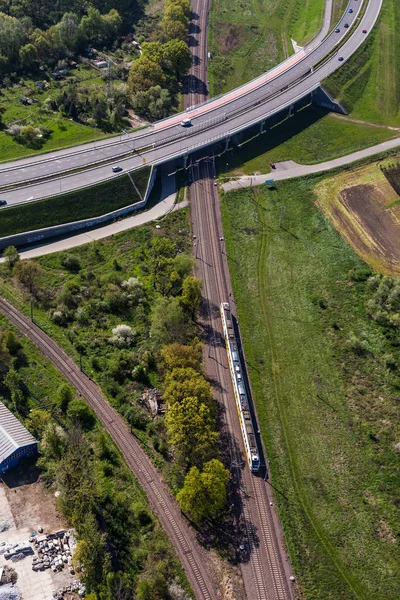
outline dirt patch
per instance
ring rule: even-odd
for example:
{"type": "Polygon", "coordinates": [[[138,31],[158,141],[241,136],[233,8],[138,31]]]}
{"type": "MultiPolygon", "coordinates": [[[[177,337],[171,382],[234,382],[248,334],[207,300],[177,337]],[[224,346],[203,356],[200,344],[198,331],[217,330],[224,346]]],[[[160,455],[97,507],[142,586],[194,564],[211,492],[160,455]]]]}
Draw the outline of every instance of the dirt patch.
{"type": "Polygon", "coordinates": [[[39,525],[43,528],[44,532],[52,532],[66,527],[66,523],[56,509],[55,499],[54,495],[47,491],[40,480],[39,472],[33,463],[23,462],[22,464],[4,477],[5,491],[17,529],[23,528],[27,530],[36,531],[39,525]]]}
{"type": "Polygon", "coordinates": [[[327,215],[335,227],[363,260],[378,271],[390,276],[400,276],[400,209],[399,196],[386,178],[378,164],[373,164],[326,180],[316,187],[317,203],[327,215]]]}
{"type": "Polygon", "coordinates": [[[246,38],[247,27],[242,26],[235,24],[223,23],[219,23],[215,33],[215,40],[219,52],[224,55],[228,54],[243,45],[246,38]]]}

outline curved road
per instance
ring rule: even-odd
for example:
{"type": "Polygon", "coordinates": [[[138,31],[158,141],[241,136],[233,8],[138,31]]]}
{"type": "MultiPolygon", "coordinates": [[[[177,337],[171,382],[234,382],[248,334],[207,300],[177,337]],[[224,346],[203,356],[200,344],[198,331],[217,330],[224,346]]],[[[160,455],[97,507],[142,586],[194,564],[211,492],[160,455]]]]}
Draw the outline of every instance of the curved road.
{"type": "Polygon", "coordinates": [[[81,371],[70,357],[41,329],[6,301],[0,297],[0,312],[31,340],[86,400],[96,413],[104,428],[108,432],[120,449],[128,465],[146,494],[154,511],[157,515],[170,539],[183,566],[189,581],[198,600],[217,600],[219,596],[210,577],[207,567],[207,554],[197,541],[194,532],[187,524],[161,476],[137,440],[130,432],[122,417],[113,409],[97,385],[81,371]]]}
{"type": "Polygon", "coordinates": [[[119,158],[118,163],[126,170],[134,170],[143,165],[145,160],[147,164],[159,164],[215,142],[255,124],[288,106],[317,88],[320,82],[344,63],[366,38],[363,28],[369,32],[375,23],[383,0],[369,0],[365,14],[357,26],[357,14],[362,4],[362,0],[350,0],[353,14],[346,13],[341,20],[340,33],[333,32],[315,49],[301,51],[265,75],[218,99],[202,105],[185,114],[193,116],[193,127],[183,129],[175,123],[181,121],[181,115],[157,124],[151,133],[147,132],[121,136],[121,140],[98,142],[95,150],[81,147],[48,156],[36,157],[3,165],[0,169],[2,196],[11,204],[52,196],[113,178],[110,163],[122,148],[126,158],[119,158]],[[339,62],[336,55],[331,56],[321,67],[309,74],[314,65],[327,55],[344,36],[347,31],[343,26],[348,21],[353,33],[339,50],[345,61],[339,62]],[[72,174],[60,176],[63,171],[95,163],[107,163],[72,174]],[[50,176],[57,178],[26,186],[23,182],[50,176]],[[6,186],[19,184],[24,186],[6,190],[6,186]],[[136,151],[140,144],[145,145],[147,149],[136,151]]]}

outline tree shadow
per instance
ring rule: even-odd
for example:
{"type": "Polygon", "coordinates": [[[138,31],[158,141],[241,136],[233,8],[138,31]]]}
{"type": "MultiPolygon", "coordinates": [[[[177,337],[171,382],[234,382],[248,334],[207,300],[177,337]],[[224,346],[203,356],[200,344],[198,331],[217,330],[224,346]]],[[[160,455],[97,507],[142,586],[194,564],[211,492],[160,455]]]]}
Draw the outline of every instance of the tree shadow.
{"type": "Polygon", "coordinates": [[[189,48],[191,47],[195,47],[199,46],[199,42],[193,35],[189,35],[188,38],[188,44],[189,48]]]}
{"type": "Polygon", "coordinates": [[[201,33],[201,29],[200,26],[192,22],[191,22],[189,26],[189,34],[197,34],[201,33]]]}

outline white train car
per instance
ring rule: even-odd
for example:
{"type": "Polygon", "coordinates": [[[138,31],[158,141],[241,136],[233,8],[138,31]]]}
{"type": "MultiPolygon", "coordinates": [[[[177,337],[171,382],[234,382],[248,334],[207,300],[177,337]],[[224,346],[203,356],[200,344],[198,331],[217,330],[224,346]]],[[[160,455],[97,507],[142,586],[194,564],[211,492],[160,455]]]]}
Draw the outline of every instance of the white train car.
{"type": "Polygon", "coordinates": [[[247,459],[251,471],[258,472],[260,465],[260,459],[254,429],[254,425],[251,414],[245,385],[243,375],[243,367],[240,359],[236,337],[232,322],[230,307],[229,303],[222,303],[220,309],[227,352],[234,392],[247,459]]]}

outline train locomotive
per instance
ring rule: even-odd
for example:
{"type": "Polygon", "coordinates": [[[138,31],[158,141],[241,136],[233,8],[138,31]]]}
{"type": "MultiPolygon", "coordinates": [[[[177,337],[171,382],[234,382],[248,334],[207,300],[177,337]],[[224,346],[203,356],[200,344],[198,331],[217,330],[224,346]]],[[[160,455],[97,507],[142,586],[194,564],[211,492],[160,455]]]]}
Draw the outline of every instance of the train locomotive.
{"type": "Polygon", "coordinates": [[[249,400],[243,375],[244,371],[239,354],[238,345],[232,319],[229,303],[222,303],[220,307],[221,316],[229,364],[235,397],[245,449],[247,461],[252,472],[257,472],[260,467],[260,457],[255,434],[255,428],[249,406],[249,400]]]}

